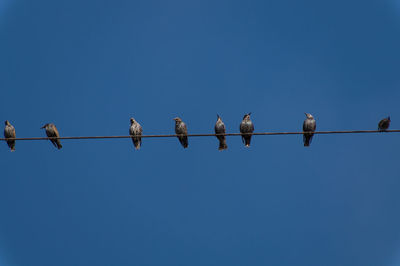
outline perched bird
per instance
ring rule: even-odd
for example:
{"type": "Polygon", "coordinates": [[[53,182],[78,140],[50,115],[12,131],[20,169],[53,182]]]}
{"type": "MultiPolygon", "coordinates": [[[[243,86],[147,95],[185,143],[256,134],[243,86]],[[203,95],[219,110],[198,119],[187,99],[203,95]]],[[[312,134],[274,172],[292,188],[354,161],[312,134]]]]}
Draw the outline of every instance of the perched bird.
{"type": "Polygon", "coordinates": [[[305,113],[306,117],[308,117],[304,120],[303,127],[303,132],[306,132],[304,133],[303,134],[303,138],[304,146],[306,147],[310,146],[314,133],[313,133],[316,129],[316,122],[314,118],[311,114],[307,113],[305,113]]]}
{"type": "MultiPolygon", "coordinates": [[[[55,125],[51,123],[47,123],[49,124],[45,124],[41,129],[45,128],[46,132],[47,137],[52,138],[50,137],[55,137],[59,138],[59,133],[55,125]]],[[[55,147],[61,150],[62,146],[59,139],[50,139],[50,140],[55,147]]]]}
{"type": "Polygon", "coordinates": [[[385,131],[389,128],[391,120],[390,121],[390,116],[388,116],[388,117],[381,120],[378,124],[378,130],[381,131],[385,131]]]}
{"type": "Polygon", "coordinates": [[[129,134],[132,136],[132,140],[136,150],[140,149],[141,143],[141,139],[142,131],[143,131],[141,126],[134,118],[130,118],[131,125],[129,130],[129,134]]]}
{"type": "MultiPolygon", "coordinates": [[[[5,122],[4,136],[6,139],[11,138],[16,138],[16,134],[15,129],[10,123],[7,119],[5,122]]],[[[8,140],[6,141],[8,145],[11,150],[11,152],[15,151],[15,140],[8,140]]]]}
{"type": "MultiPolygon", "coordinates": [[[[218,134],[225,134],[226,131],[225,126],[220,116],[217,113],[217,120],[215,126],[215,133],[218,134]]],[[[228,148],[227,144],[226,143],[226,139],[225,135],[219,135],[217,137],[219,141],[219,150],[224,150],[228,148]]]]}
{"type": "Polygon", "coordinates": [[[247,147],[251,146],[250,145],[252,134],[254,130],[254,126],[250,118],[251,113],[247,113],[249,114],[245,114],[242,121],[240,125],[240,133],[242,133],[242,141],[245,145],[247,147]]]}
{"type": "Polygon", "coordinates": [[[188,146],[187,127],[185,123],[178,117],[176,117],[175,119],[174,117],[175,123],[175,132],[178,136],[179,134],[178,138],[181,144],[184,148],[187,148],[188,146]]]}

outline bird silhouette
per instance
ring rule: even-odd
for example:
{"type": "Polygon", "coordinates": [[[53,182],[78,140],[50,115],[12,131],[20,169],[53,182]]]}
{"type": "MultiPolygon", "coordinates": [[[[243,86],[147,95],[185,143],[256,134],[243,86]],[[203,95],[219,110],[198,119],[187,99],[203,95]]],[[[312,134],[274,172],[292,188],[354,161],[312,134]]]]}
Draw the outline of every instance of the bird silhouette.
{"type": "Polygon", "coordinates": [[[305,112],[306,118],[303,123],[303,142],[305,147],[306,147],[310,146],[314,133],[313,133],[316,129],[316,122],[314,118],[311,114],[305,112]]]}
{"type": "Polygon", "coordinates": [[[59,133],[55,125],[51,123],[48,123],[41,127],[41,129],[46,129],[46,133],[47,137],[52,138],[56,138],[58,139],[50,139],[50,140],[55,147],[59,149],[63,148],[62,147],[60,140],[58,138],[60,137],[59,134],[59,133]]]}
{"type": "Polygon", "coordinates": [[[175,119],[174,117],[175,123],[175,132],[178,136],[178,138],[181,144],[184,148],[187,148],[188,146],[187,127],[185,123],[178,117],[176,117],[175,119]]]}
{"type": "MultiPolygon", "coordinates": [[[[16,134],[15,129],[10,123],[7,119],[5,122],[4,136],[6,139],[11,138],[16,138],[16,134]]],[[[15,151],[15,140],[6,140],[7,143],[12,153],[13,152],[15,151]]]]}
{"type": "Polygon", "coordinates": [[[140,149],[142,140],[141,139],[142,131],[143,131],[141,126],[134,118],[130,118],[131,125],[129,130],[129,134],[132,136],[132,140],[135,148],[136,150],[140,149]]]}
{"type": "Polygon", "coordinates": [[[254,132],[254,126],[250,118],[251,113],[247,113],[249,114],[245,114],[242,121],[240,125],[240,133],[242,133],[241,138],[242,136],[242,141],[245,145],[245,147],[250,147],[250,145],[252,134],[250,134],[254,132]]]}
{"type": "Polygon", "coordinates": [[[381,120],[380,121],[378,124],[378,130],[382,131],[386,131],[389,128],[391,120],[389,115],[388,117],[381,120]]]}
{"type": "MultiPolygon", "coordinates": [[[[226,132],[225,126],[220,116],[217,113],[217,120],[215,126],[215,134],[225,134],[226,132]]],[[[228,148],[227,144],[226,143],[226,136],[224,135],[218,135],[217,137],[219,141],[219,150],[224,150],[228,148]]]]}

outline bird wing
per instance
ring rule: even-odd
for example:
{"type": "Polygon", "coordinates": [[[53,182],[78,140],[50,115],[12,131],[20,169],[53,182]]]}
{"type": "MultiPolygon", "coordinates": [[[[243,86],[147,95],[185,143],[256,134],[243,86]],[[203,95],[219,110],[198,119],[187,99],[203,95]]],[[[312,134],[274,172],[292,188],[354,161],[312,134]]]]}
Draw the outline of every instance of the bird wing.
{"type": "Polygon", "coordinates": [[[243,121],[242,121],[239,128],[241,133],[243,133],[244,129],[245,131],[245,126],[243,121]]]}
{"type": "Polygon", "coordinates": [[[314,131],[316,130],[316,122],[314,119],[312,122],[312,127],[311,125],[312,131],[314,131]]]}
{"type": "Polygon", "coordinates": [[[182,128],[184,132],[183,134],[187,134],[187,128],[186,124],[182,122],[182,128]]]}
{"type": "Polygon", "coordinates": [[[219,130],[220,133],[225,133],[226,131],[226,129],[224,123],[221,122],[219,130]]]}
{"type": "Polygon", "coordinates": [[[379,122],[378,126],[379,128],[383,128],[385,123],[385,119],[383,119],[379,122]]]}
{"type": "Polygon", "coordinates": [[[303,132],[304,132],[308,130],[307,125],[308,127],[307,121],[308,123],[307,118],[305,121],[304,119],[303,126],[303,132]]]}
{"type": "Polygon", "coordinates": [[[16,132],[14,127],[12,125],[11,127],[11,131],[10,129],[12,138],[16,138],[16,132]]]}
{"type": "Polygon", "coordinates": [[[59,137],[59,133],[56,127],[57,126],[53,126],[54,137],[59,137]]]}

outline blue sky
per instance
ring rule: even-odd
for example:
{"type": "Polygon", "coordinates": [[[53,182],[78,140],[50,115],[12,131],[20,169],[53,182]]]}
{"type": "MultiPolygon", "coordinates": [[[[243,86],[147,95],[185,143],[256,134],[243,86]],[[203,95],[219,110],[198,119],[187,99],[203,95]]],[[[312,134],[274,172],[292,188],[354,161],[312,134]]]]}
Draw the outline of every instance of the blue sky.
{"type": "MultiPolygon", "coordinates": [[[[398,129],[400,117],[399,100],[400,25],[398,1],[231,1],[47,1],[7,0],[0,4],[0,87],[2,92],[1,119],[11,121],[20,137],[44,137],[41,125],[54,122],[62,136],[124,135],[128,133],[130,116],[143,125],[144,134],[169,134],[174,132],[174,117],[179,116],[186,122],[190,133],[212,133],[217,113],[221,116],[229,132],[237,132],[244,113],[251,112],[256,131],[300,131],[305,111],[315,115],[318,130],[375,129],[380,118],[391,115],[393,129],[398,129]]],[[[363,134],[359,135],[317,135],[310,148],[303,148],[301,136],[254,136],[251,149],[246,149],[238,137],[228,137],[228,151],[219,152],[216,138],[189,138],[189,148],[184,151],[176,139],[144,139],[141,151],[135,151],[130,139],[106,140],[63,140],[63,149],[58,151],[47,141],[17,141],[16,152],[10,153],[5,142],[1,146],[0,211],[0,264],[5,265],[300,265],[308,266],[361,265],[398,265],[400,256],[399,136],[395,134],[363,134]]]]}

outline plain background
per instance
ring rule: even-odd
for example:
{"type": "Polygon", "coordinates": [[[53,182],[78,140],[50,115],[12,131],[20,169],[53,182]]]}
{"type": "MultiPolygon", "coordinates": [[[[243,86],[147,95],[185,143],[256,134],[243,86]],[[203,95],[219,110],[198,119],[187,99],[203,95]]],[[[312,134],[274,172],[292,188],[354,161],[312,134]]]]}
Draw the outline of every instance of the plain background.
{"type": "MultiPolygon", "coordinates": [[[[399,89],[400,3],[396,0],[358,1],[300,1],[294,0],[272,1],[107,1],[1,0],[0,5],[0,120],[9,120],[16,128],[18,137],[45,137],[41,126],[49,121],[56,124],[62,136],[128,135],[129,117],[134,117],[143,127],[145,134],[170,134],[174,132],[174,117],[179,116],[186,122],[190,133],[212,133],[217,113],[221,116],[229,132],[237,132],[244,113],[251,112],[256,131],[300,131],[307,111],[315,116],[318,130],[376,129],[378,121],[390,114],[392,118],[392,129],[400,129],[399,89]]],[[[301,136],[255,136],[249,149],[245,148],[238,137],[228,137],[228,151],[219,152],[217,138],[189,138],[189,149],[184,150],[176,138],[144,140],[141,151],[135,151],[130,139],[106,140],[64,140],[62,150],[56,150],[49,141],[18,141],[15,153],[10,153],[5,143],[0,143],[0,265],[230,265],[379,266],[400,264],[400,195],[399,134],[316,135],[310,148],[304,148],[301,136]]]]}

